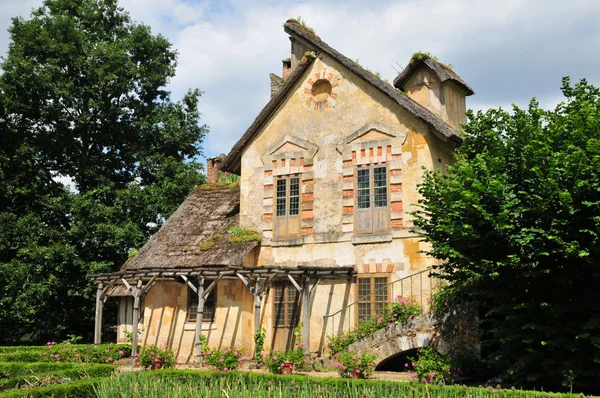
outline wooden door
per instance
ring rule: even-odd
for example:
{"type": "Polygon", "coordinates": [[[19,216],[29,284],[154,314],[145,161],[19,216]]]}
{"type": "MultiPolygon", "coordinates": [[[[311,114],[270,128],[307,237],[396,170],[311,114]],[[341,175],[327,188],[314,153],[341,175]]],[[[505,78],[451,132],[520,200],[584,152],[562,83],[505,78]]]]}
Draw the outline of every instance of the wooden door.
{"type": "Polygon", "coordinates": [[[273,336],[271,348],[278,351],[284,351],[293,349],[294,345],[294,329],[298,324],[300,309],[299,302],[300,294],[291,283],[284,281],[274,283],[273,310],[273,336]]]}

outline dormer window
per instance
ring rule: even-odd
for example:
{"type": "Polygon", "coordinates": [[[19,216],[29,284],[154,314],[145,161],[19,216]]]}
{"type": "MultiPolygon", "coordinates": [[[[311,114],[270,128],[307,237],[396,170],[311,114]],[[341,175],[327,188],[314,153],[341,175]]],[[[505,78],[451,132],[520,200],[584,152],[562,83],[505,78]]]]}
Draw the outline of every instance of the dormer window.
{"type": "Polygon", "coordinates": [[[275,188],[275,212],[274,219],[273,238],[277,240],[282,240],[295,239],[300,237],[301,226],[300,207],[300,175],[296,175],[282,176],[276,177],[274,182],[275,188]]]}

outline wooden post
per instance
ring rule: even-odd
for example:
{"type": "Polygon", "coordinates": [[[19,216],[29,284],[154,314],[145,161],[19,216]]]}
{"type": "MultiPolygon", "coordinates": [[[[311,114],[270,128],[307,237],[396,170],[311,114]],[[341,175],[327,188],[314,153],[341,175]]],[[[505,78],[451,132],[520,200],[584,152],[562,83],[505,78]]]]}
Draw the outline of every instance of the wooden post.
{"type": "Polygon", "coordinates": [[[96,304],[95,321],[94,340],[94,344],[97,345],[101,344],[102,330],[103,301],[103,295],[104,291],[102,282],[99,282],[97,288],[96,304]]]}
{"type": "Polygon", "coordinates": [[[132,356],[135,357],[138,353],[138,333],[139,313],[140,299],[141,293],[142,281],[138,280],[137,286],[135,290],[133,290],[134,300],[132,322],[132,356]]]}
{"type": "Polygon", "coordinates": [[[197,309],[195,330],[196,336],[196,362],[201,365],[203,362],[202,343],[200,339],[200,336],[202,332],[202,324],[205,300],[204,295],[204,277],[201,277],[198,284],[197,290],[198,302],[197,309]]]}
{"type": "Polygon", "coordinates": [[[302,334],[302,339],[305,344],[304,350],[306,356],[310,354],[310,293],[309,284],[310,280],[309,277],[305,277],[303,282],[302,295],[302,317],[303,321],[302,334]]]}
{"type": "MultiPolygon", "coordinates": [[[[260,278],[257,278],[255,284],[253,292],[254,300],[254,332],[255,330],[254,337],[259,332],[261,328],[260,319],[261,311],[262,297],[260,285],[260,278]]],[[[258,359],[263,353],[258,352],[255,346],[255,359],[259,360],[258,359]]]]}

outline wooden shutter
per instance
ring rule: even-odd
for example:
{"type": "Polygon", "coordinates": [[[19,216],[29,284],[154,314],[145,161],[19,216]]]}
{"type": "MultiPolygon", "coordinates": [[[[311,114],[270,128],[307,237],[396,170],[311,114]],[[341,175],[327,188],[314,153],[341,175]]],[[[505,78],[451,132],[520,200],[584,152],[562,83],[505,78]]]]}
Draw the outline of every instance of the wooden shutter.
{"type": "Polygon", "coordinates": [[[301,219],[300,196],[300,180],[299,176],[292,176],[288,178],[288,238],[296,238],[300,236],[301,219]]]}
{"type": "Polygon", "coordinates": [[[382,233],[390,231],[390,215],[389,208],[388,185],[387,168],[384,166],[380,167],[372,167],[372,193],[373,223],[373,233],[382,233]]]}

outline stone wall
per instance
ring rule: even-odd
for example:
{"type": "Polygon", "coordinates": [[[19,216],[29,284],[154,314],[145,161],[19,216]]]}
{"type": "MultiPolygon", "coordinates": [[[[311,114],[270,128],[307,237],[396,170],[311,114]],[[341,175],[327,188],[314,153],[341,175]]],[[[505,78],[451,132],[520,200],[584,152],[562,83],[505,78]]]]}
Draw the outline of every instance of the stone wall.
{"type": "Polygon", "coordinates": [[[424,347],[431,347],[443,354],[452,354],[459,351],[471,353],[476,357],[480,357],[478,306],[474,303],[450,307],[447,312],[437,315],[430,313],[425,313],[405,323],[397,323],[380,330],[368,337],[349,346],[352,351],[356,352],[369,351],[377,355],[376,363],[378,364],[382,361],[409,350],[424,347]]]}

